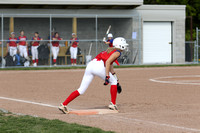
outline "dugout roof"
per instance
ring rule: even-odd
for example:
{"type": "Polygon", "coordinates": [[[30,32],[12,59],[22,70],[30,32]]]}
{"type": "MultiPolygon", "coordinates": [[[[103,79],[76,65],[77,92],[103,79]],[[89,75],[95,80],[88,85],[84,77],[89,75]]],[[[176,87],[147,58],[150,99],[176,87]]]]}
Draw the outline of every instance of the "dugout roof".
{"type": "Polygon", "coordinates": [[[10,9],[8,8],[15,9],[56,9],[132,9],[138,6],[143,5],[143,0],[0,0],[0,8],[3,9],[10,9]]]}

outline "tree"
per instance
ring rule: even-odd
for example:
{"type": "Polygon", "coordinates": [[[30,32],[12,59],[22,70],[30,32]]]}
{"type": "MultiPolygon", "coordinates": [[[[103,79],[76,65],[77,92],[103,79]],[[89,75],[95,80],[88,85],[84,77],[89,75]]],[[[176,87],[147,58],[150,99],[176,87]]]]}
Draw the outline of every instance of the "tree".
{"type": "MultiPolygon", "coordinates": [[[[195,29],[196,27],[200,27],[200,0],[174,0],[173,2],[168,0],[144,0],[144,4],[152,4],[169,5],[186,5],[186,16],[192,16],[193,20],[193,36],[194,34],[193,38],[195,38],[195,32],[196,34],[195,29]]],[[[188,22],[186,22],[186,40],[190,40],[191,39],[190,36],[190,26],[188,22]]]]}

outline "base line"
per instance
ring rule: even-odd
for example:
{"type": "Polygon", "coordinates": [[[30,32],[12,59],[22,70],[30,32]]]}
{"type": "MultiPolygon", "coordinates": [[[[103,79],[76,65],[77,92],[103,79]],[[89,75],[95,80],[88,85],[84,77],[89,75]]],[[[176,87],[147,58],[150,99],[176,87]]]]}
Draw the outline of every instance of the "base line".
{"type": "MultiPolygon", "coordinates": [[[[2,99],[12,101],[18,102],[31,104],[43,106],[45,107],[58,108],[58,106],[56,106],[48,104],[35,102],[23,100],[11,98],[4,97],[0,97],[0,99],[2,99]]],[[[77,109],[68,108],[71,110],[75,110],[77,109]]]]}
{"type": "Polygon", "coordinates": [[[108,115],[106,116],[112,116],[110,117],[117,119],[115,120],[120,119],[125,121],[129,121],[143,123],[157,126],[161,126],[171,128],[180,129],[185,131],[196,132],[200,132],[200,129],[190,128],[179,126],[168,124],[155,122],[151,121],[141,120],[142,119],[129,118],[120,116],[108,115]]]}
{"type": "MultiPolygon", "coordinates": [[[[148,124],[159,126],[170,127],[170,128],[183,129],[181,130],[196,132],[200,132],[200,129],[189,128],[185,127],[178,126],[167,124],[154,122],[152,121],[147,121],[138,119],[130,118],[123,117],[121,116],[108,115],[106,116],[111,116],[113,118],[119,119],[127,121],[128,120],[138,122],[142,122],[148,124]]],[[[0,97],[0,99],[13,101],[18,102],[31,104],[43,106],[48,107],[57,108],[57,106],[52,105],[48,104],[40,103],[29,101],[17,99],[4,97],[0,97]]],[[[70,108],[70,110],[75,110],[71,108],[70,108]]]]}

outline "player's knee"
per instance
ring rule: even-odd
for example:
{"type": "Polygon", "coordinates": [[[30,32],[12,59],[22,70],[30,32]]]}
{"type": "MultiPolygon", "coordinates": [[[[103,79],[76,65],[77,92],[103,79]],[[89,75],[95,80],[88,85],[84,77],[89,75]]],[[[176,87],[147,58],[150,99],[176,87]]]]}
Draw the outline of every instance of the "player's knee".
{"type": "Polygon", "coordinates": [[[111,83],[109,84],[113,85],[117,85],[117,80],[115,79],[109,82],[111,83]]]}
{"type": "Polygon", "coordinates": [[[85,92],[86,91],[80,88],[76,91],[78,91],[80,95],[83,95],[85,92]]]}

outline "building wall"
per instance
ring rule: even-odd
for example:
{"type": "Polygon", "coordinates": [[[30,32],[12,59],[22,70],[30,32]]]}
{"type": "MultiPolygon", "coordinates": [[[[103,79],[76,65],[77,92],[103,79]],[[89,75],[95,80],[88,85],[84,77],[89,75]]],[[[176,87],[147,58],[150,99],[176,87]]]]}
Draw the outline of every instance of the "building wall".
{"type": "Polygon", "coordinates": [[[171,6],[153,5],[145,5],[138,7],[135,11],[140,13],[142,17],[142,21],[164,21],[172,22],[173,33],[173,52],[173,63],[185,63],[185,17],[186,19],[185,11],[185,7],[184,5],[180,6],[176,6],[170,5],[171,6]]]}
{"type": "MultiPolygon", "coordinates": [[[[94,10],[89,9],[81,10],[50,10],[46,9],[41,10],[37,9],[19,9],[7,10],[1,9],[0,13],[13,14],[39,14],[33,16],[37,18],[22,18],[27,16],[20,15],[21,18],[15,17],[15,32],[19,32],[20,29],[24,29],[26,32],[29,39],[32,36],[34,31],[40,32],[42,37],[46,39],[49,34],[49,14],[54,14],[52,24],[56,31],[60,32],[61,36],[65,39],[69,39],[71,37],[72,25],[72,17],[78,17],[77,21],[78,35],[79,39],[93,39],[93,45],[92,52],[93,56],[97,55],[96,54],[96,45],[98,48],[98,52],[106,49],[107,48],[100,40],[97,44],[94,41],[96,38],[96,26],[95,28],[96,14],[98,17],[98,37],[97,39],[102,40],[109,25],[113,25],[111,31],[115,37],[122,36],[129,40],[131,50],[131,54],[129,55],[130,61],[129,63],[133,63],[133,59],[135,58],[135,64],[142,64],[142,26],[143,21],[169,21],[173,22],[173,63],[185,63],[185,6],[166,6],[158,5],[160,6],[152,5],[144,5],[135,9],[127,10],[94,10]],[[131,41],[132,32],[137,32],[137,38],[131,41]],[[48,14],[46,15],[40,15],[42,14],[48,14]]],[[[88,49],[91,42],[80,42],[83,54],[88,54],[88,49]]],[[[5,34],[4,36],[8,35],[8,29],[5,25],[5,34]]],[[[4,19],[8,26],[9,20],[4,19]]]]}

